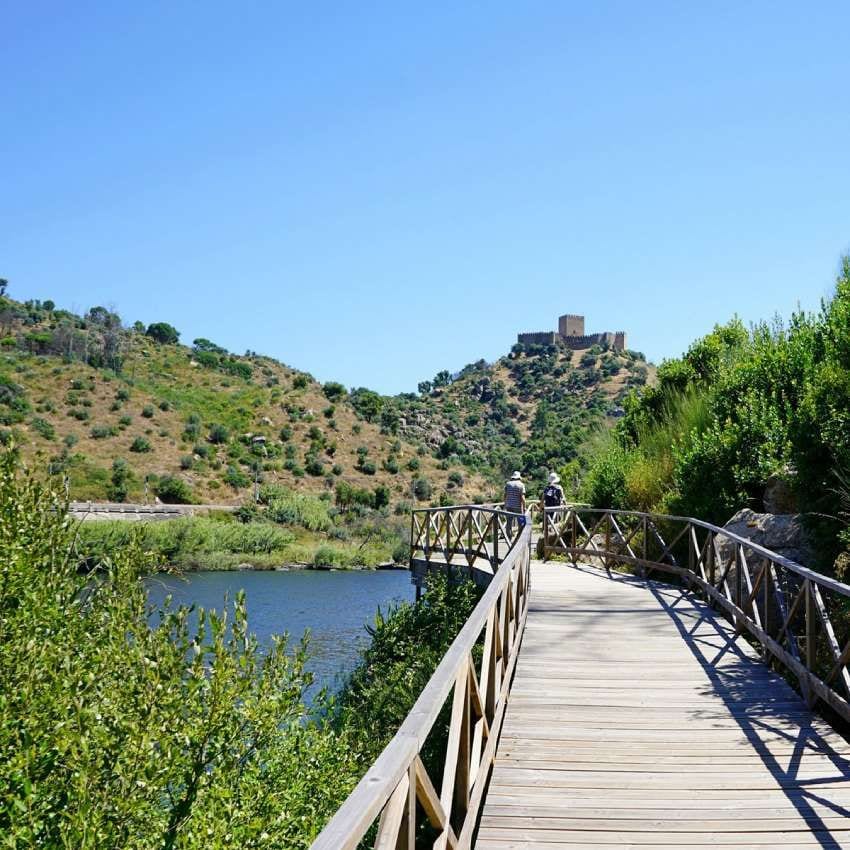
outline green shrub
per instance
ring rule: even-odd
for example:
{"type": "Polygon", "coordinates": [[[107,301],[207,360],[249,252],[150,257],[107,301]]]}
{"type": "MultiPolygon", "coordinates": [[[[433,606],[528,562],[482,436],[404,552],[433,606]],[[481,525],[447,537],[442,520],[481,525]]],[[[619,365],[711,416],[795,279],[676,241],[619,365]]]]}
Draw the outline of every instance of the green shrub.
{"type": "Polygon", "coordinates": [[[307,458],[305,465],[305,469],[308,474],[315,477],[321,477],[324,473],[324,466],[321,460],[314,455],[307,458]]]}
{"type": "Polygon", "coordinates": [[[413,486],[413,493],[417,500],[424,501],[431,498],[432,490],[430,483],[425,477],[419,477],[415,479],[413,486]]]}
{"type": "Polygon", "coordinates": [[[119,419],[119,424],[122,428],[126,428],[132,424],[132,417],[128,415],[122,415],[119,419]]]}
{"type": "Polygon", "coordinates": [[[214,424],[210,426],[208,437],[209,442],[215,444],[223,444],[227,442],[229,438],[229,431],[223,424],[214,424]]]}
{"type": "Polygon", "coordinates": [[[30,425],[34,431],[47,440],[54,440],[56,436],[54,427],[50,422],[40,417],[33,417],[30,421],[30,425]]]}
{"type": "Polygon", "coordinates": [[[147,404],[142,408],[141,415],[146,418],[153,418],[155,411],[153,405],[147,404]]]}
{"type": "Polygon", "coordinates": [[[90,431],[90,436],[94,439],[105,439],[114,436],[118,433],[117,428],[105,425],[94,425],[90,431]]]}
{"type": "Polygon", "coordinates": [[[126,501],[130,484],[133,478],[131,469],[124,458],[117,458],[113,461],[111,473],[110,483],[107,489],[107,496],[111,501],[122,502],[126,501]]]}
{"type": "Polygon", "coordinates": [[[121,387],[116,390],[115,399],[122,402],[129,400],[130,396],[130,390],[125,387],[121,387]]]}
{"type": "Polygon", "coordinates": [[[178,477],[171,475],[166,475],[158,479],[155,486],[156,495],[166,504],[190,504],[194,502],[194,496],[188,484],[178,477]]]}
{"type": "Polygon", "coordinates": [[[326,382],[323,386],[323,391],[328,400],[333,401],[338,401],[348,394],[344,385],[337,382],[326,382]]]}
{"type": "Polygon", "coordinates": [[[365,474],[370,476],[375,474],[377,470],[376,464],[372,460],[366,459],[360,464],[359,469],[365,474]]]}
{"type": "Polygon", "coordinates": [[[296,374],[293,379],[292,385],[294,389],[301,389],[306,388],[308,383],[308,379],[306,375],[302,374],[296,374]]]}
{"type": "Polygon", "coordinates": [[[235,466],[229,465],[224,476],[224,482],[235,489],[247,487],[251,483],[250,478],[235,466]]]}
{"type": "Polygon", "coordinates": [[[141,436],[137,436],[130,445],[130,451],[137,453],[146,453],[151,451],[151,444],[147,439],[141,436]]]}

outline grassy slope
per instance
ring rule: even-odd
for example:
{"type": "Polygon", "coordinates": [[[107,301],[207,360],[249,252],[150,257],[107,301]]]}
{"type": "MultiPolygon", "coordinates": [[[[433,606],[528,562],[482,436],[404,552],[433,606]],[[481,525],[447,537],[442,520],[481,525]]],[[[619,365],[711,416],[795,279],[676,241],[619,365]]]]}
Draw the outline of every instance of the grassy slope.
{"type": "MultiPolygon", "coordinates": [[[[141,335],[134,334],[121,376],[77,362],[65,363],[53,356],[33,356],[20,351],[7,351],[0,360],[0,371],[25,388],[32,411],[15,427],[26,458],[39,464],[62,453],[65,436],[76,436],[68,468],[72,499],[105,499],[110,467],[114,458],[124,457],[135,473],[128,499],[141,499],[145,474],[175,474],[187,482],[199,500],[233,504],[244,500],[251,488],[236,489],[222,482],[228,466],[236,462],[227,455],[244,433],[261,434],[281,450],[280,428],[290,426],[298,464],[303,468],[311,427],[317,427],[338,446],[332,458],[321,451],[327,473],[335,463],[343,469],[338,479],[362,487],[389,486],[394,499],[409,497],[413,475],[404,468],[405,461],[416,454],[416,447],[403,442],[397,454],[401,471],[394,475],[380,468],[398,438],[380,432],[379,426],[359,419],[349,403],[337,403],[334,410],[335,431],[321,412],[330,405],[318,384],[309,379],[305,388],[293,388],[293,378],[300,373],[267,358],[251,358],[254,376],[250,381],[192,364],[191,350],[183,346],[159,345],[141,335]],[[208,446],[213,456],[206,460],[196,458],[192,470],[181,470],[180,459],[192,454],[193,443],[206,443],[207,429],[212,423],[223,423],[231,433],[230,445],[208,446]],[[373,476],[357,470],[357,448],[365,446],[378,468],[373,476]],[[186,419],[193,413],[203,421],[200,439],[183,439],[186,419]],[[32,424],[34,416],[47,421],[55,431],[54,439],[44,438],[32,424]],[[96,440],[92,435],[92,426],[113,426],[120,429],[118,435],[96,440]],[[131,453],[130,446],[139,435],[150,441],[150,453],[131,453]],[[117,410],[112,410],[119,388],[128,388],[131,397],[117,410]],[[88,411],[89,419],[81,422],[69,415],[72,410],[88,411]],[[141,415],[146,405],[155,408],[151,419],[141,415]],[[122,428],[119,423],[124,415],[132,418],[131,424],[122,428]],[[72,390],[72,386],[81,381],[92,389],[72,390]],[[170,409],[162,411],[159,404],[167,401],[170,409]],[[285,410],[286,404],[295,409],[294,415],[285,410]],[[276,378],[279,384],[265,386],[276,378]]],[[[284,455],[266,461],[265,480],[315,494],[333,486],[323,477],[297,476],[283,467],[284,455]]],[[[428,478],[436,492],[449,486],[447,470],[441,470],[433,457],[423,456],[418,474],[428,478]]],[[[465,489],[480,487],[481,481],[472,476],[465,489]]],[[[462,487],[457,498],[465,497],[462,487]]]]}

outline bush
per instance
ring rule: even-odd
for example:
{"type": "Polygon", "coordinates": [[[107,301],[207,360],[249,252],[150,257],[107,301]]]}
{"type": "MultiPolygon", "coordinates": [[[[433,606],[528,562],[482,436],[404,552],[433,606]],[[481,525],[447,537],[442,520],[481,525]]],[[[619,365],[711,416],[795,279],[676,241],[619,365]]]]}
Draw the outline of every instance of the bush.
{"type": "Polygon", "coordinates": [[[128,491],[132,478],[132,471],[124,458],[117,458],[113,461],[110,482],[107,488],[107,496],[111,501],[122,502],[126,501],[128,495],[128,491]]]}
{"type": "Polygon", "coordinates": [[[118,401],[124,402],[130,399],[130,392],[128,388],[122,387],[116,391],[115,398],[118,401]]]}
{"type": "Polygon", "coordinates": [[[413,486],[413,493],[417,500],[422,501],[430,499],[432,494],[432,489],[430,484],[426,478],[422,477],[419,477],[415,479],[413,486]]]}
{"type": "Polygon", "coordinates": [[[128,415],[122,415],[119,419],[119,426],[126,428],[132,424],[132,417],[128,415]]]}
{"type": "Polygon", "coordinates": [[[172,475],[167,475],[158,479],[155,486],[155,493],[165,504],[190,504],[194,502],[194,497],[190,487],[184,480],[172,475]]]}
{"type": "Polygon", "coordinates": [[[293,379],[293,385],[292,383],[294,389],[302,389],[307,387],[308,381],[308,377],[304,374],[296,374],[293,379]]]}
{"type": "Polygon", "coordinates": [[[117,428],[112,427],[105,425],[94,425],[90,431],[90,436],[94,439],[105,439],[117,435],[117,428]]]}
{"type": "Polygon", "coordinates": [[[247,487],[251,482],[249,477],[236,467],[232,465],[229,465],[224,476],[224,482],[235,489],[247,487]]]}
{"type": "Polygon", "coordinates": [[[194,459],[192,455],[185,455],[180,457],[180,468],[183,470],[190,470],[194,465],[194,459]]]}
{"type": "Polygon", "coordinates": [[[152,418],[155,412],[153,405],[147,404],[142,408],[141,415],[146,418],[152,418]]]}
{"type": "Polygon", "coordinates": [[[137,436],[130,445],[130,451],[137,453],[146,453],[151,451],[151,444],[145,437],[137,436]]]}
{"type": "Polygon", "coordinates": [[[328,400],[335,402],[343,398],[347,393],[345,386],[337,382],[326,382],[323,386],[323,391],[328,400]]]}
{"type": "Polygon", "coordinates": [[[268,516],[271,520],[283,524],[300,526],[310,531],[323,532],[329,530],[332,525],[327,503],[317,497],[305,494],[295,493],[285,488],[277,486],[264,486],[260,492],[260,500],[268,505],[268,516]]]}
{"type": "Polygon", "coordinates": [[[377,470],[376,464],[372,460],[366,459],[361,463],[359,467],[360,471],[367,475],[374,475],[377,470]]]}
{"type": "Polygon", "coordinates": [[[210,426],[208,437],[209,442],[215,444],[223,444],[227,442],[229,438],[229,431],[223,424],[214,424],[210,426]]]}
{"type": "Polygon", "coordinates": [[[45,439],[53,441],[56,435],[53,425],[48,421],[40,417],[34,417],[30,420],[30,424],[33,430],[45,439]]]}
{"type": "Polygon", "coordinates": [[[324,466],[321,460],[315,456],[311,456],[307,458],[305,465],[305,469],[308,474],[315,477],[321,477],[324,473],[324,466]]]}

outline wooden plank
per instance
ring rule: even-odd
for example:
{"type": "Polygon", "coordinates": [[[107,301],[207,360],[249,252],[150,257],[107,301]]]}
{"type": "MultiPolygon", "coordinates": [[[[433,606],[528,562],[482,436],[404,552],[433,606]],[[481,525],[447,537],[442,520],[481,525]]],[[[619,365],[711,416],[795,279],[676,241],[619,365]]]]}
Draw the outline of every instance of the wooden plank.
{"type": "MultiPolygon", "coordinates": [[[[552,850],[587,847],[709,846],[750,847],[850,847],[850,744],[810,710],[788,683],[762,664],[758,651],[736,634],[733,626],[678,588],[554,564],[533,564],[528,619],[475,846],[481,850],[552,850]]],[[[741,579],[743,595],[755,600],[761,582],[741,579]]]]}

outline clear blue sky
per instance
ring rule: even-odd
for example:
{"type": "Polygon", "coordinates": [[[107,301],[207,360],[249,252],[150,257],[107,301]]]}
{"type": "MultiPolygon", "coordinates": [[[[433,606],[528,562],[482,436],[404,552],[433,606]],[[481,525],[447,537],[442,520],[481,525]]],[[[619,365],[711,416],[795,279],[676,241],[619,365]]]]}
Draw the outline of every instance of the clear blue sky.
{"type": "Polygon", "coordinates": [[[845,2],[613,3],[52,3],[0,1],[0,271],[15,298],[51,298],[64,307],[114,306],[127,321],[171,321],[187,343],[202,335],[239,352],[252,348],[329,379],[391,392],[409,390],[439,370],[506,353],[519,330],[552,329],[560,312],[585,313],[589,329],[627,329],[630,345],[656,360],[680,353],[692,339],[737,312],[746,322],[816,306],[830,292],[840,255],[850,249],[850,6],[845,2]]]}

